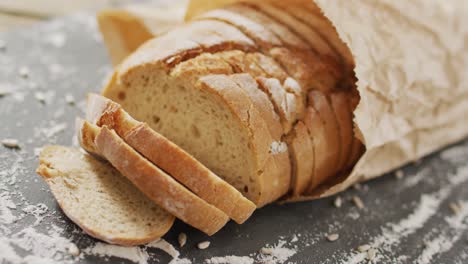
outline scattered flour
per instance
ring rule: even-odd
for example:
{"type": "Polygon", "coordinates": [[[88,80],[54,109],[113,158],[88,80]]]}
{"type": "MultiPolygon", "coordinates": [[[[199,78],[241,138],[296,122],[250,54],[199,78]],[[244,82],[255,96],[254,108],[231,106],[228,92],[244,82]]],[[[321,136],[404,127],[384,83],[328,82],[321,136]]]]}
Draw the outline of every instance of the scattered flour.
{"type": "Polygon", "coordinates": [[[408,188],[416,186],[419,183],[423,180],[428,179],[430,175],[431,171],[431,167],[427,167],[420,170],[413,175],[408,175],[405,179],[402,185],[403,188],[408,188]]]}
{"type": "Polygon", "coordinates": [[[468,216],[468,201],[464,201],[466,202],[461,203],[461,210],[459,214],[444,218],[451,230],[455,230],[456,231],[450,234],[447,230],[443,230],[438,236],[431,240],[425,243],[425,248],[415,263],[422,264],[428,264],[433,262],[433,258],[436,254],[440,254],[450,250],[455,242],[458,241],[467,230],[468,228],[468,223],[464,221],[468,216]]]}
{"type": "Polygon", "coordinates": [[[65,45],[67,38],[65,33],[63,32],[53,32],[49,34],[48,34],[43,38],[44,42],[45,42],[55,47],[56,48],[61,48],[65,45]]]}
{"type": "MultiPolygon", "coordinates": [[[[458,169],[456,173],[448,177],[450,183],[436,192],[422,195],[418,204],[411,214],[397,223],[391,223],[382,228],[382,233],[376,237],[372,238],[369,244],[372,248],[376,248],[380,252],[391,252],[394,247],[400,244],[401,240],[407,237],[423,227],[429,219],[433,217],[438,211],[442,203],[448,196],[454,187],[468,180],[468,166],[467,166],[458,169]]],[[[342,263],[360,263],[367,258],[367,253],[351,252],[338,256],[342,263]]],[[[451,220],[456,227],[458,222],[451,220]]],[[[379,261],[379,256],[377,256],[375,260],[379,261]]],[[[445,242],[445,246],[449,245],[449,243],[445,242]]],[[[434,243],[438,244],[440,241],[434,243]]]]}
{"type": "Polygon", "coordinates": [[[226,256],[224,257],[213,257],[209,259],[205,260],[205,263],[210,264],[252,264],[254,263],[254,259],[250,257],[246,256],[226,256]]]}
{"type": "Polygon", "coordinates": [[[147,264],[149,257],[148,253],[140,247],[127,247],[112,245],[104,243],[98,242],[94,246],[84,249],[83,253],[90,255],[95,255],[103,257],[116,257],[129,260],[141,264],[147,264]]]}
{"type": "Polygon", "coordinates": [[[34,226],[38,225],[43,219],[46,215],[45,214],[47,213],[48,209],[46,205],[42,203],[40,203],[36,205],[29,205],[25,206],[22,210],[26,213],[35,217],[35,221],[33,225],[34,226]]]}
{"type": "Polygon", "coordinates": [[[180,253],[179,251],[175,249],[173,245],[163,239],[159,239],[159,240],[151,242],[152,243],[147,244],[147,247],[152,248],[156,248],[162,250],[168,254],[173,258],[170,263],[171,264],[189,264],[192,262],[188,259],[179,259],[180,253]]]}
{"type": "Polygon", "coordinates": [[[64,231],[55,226],[49,230],[47,234],[39,232],[35,228],[31,227],[26,228],[15,234],[10,239],[0,239],[0,252],[6,252],[6,254],[0,256],[0,260],[13,263],[71,263],[71,257],[68,253],[68,248],[74,245],[70,240],[59,235],[64,231]],[[14,248],[21,249],[30,253],[30,256],[22,257],[16,252],[14,248]]]}
{"type": "Polygon", "coordinates": [[[293,248],[288,248],[286,244],[286,241],[282,240],[280,240],[277,244],[276,246],[270,247],[265,247],[261,249],[260,253],[257,257],[257,260],[263,263],[275,264],[284,263],[291,257],[297,253],[297,250],[293,248]]]}
{"type": "Polygon", "coordinates": [[[277,154],[283,153],[287,151],[288,149],[288,147],[286,143],[284,142],[275,141],[271,143],[270,148],[270,153],[274,155],[277,154]]]}

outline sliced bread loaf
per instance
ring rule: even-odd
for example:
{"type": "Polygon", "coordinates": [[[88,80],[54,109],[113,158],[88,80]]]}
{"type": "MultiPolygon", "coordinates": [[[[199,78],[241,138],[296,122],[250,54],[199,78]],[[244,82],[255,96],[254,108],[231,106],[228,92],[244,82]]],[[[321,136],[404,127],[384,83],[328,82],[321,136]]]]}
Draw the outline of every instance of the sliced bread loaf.
{"type": "Polygon", "coordinates": [[[37,170],[49,186],[52,193],[65,214],[75,223],[91,236],[109,243],[130,246],[148,243],[161,237],[169,230],[173,223],[174,217],[166,211],[152,202],[131,183],[108,163],[97,160],[91,156],[83,153],[78,149],[59,146],[46,146],[40,154],[40,164],[37,170]]]}
{"type": "Polygon", "coordinates": [[[87,120],[99,126],[106,126],[110,129],[114,129],[119,136],[128,144],[154,164],[166,172],[197,195],[209,203],[221,210],[238,223],[243,223],[255,210],[256,206],[233,187],[213,173],[193,157],[169,140],[152,129],[145,123],[140,122],[134,119],[122,109],[120,105],[102,96],[94,94],[88,95],[87,120]]]}
{"type": "Polygon", "coordinates": [[[221,229],[228,221],[229,217],[217,208],[209,204],[188,190],[170,176],[147,160],[123,141],[114,131],[110,130],[106,127],[98,128],[99,132],[96,137],[95,141],[96,147],[102,156],[106,158],[110,163],[126,177],[141,191],[154,202],[181,220],[211,236],[221,229]]]}

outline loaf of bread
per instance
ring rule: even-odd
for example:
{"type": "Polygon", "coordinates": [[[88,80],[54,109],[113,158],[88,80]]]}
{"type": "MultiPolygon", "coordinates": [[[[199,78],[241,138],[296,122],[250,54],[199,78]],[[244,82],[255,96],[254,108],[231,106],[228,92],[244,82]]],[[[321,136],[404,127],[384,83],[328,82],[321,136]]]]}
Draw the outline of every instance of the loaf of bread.
{"type": "MultiPolygon", "coordinates": [[[[236,3],[200,15],[170,31],[157,36],[136,18],[127,14],[109,13],[100,17],[99,22],[115,64],[119,64],[101,96],[92,94],[88,97],[87,121],[77,120],[78,135],[81,146],[95,157],[107,160],[150,200],[174,216],[210,235],[221,229],[230,218],[242,224],[256,208],[281,199],[290,201],[311,199],[319,187],[336,180],[353,166],[363,152],[364,147],[355,134],[352,114],[359,100],[354,84],[354,61],[345,44],[341,42],[330,22],[322,15],[312,1],[296,0],[287,2],[260,2],[236,3]],[[126,47],[114,49],[120,43],[126,47]]],[[[78,223],[82,222],[83,214],[74,218],[78,223]]],[[[56,152],[52,157],[60,161],[56,152]]]]}
{"type": "Polygon", "coordinates": [[[163,35],[145,43],[125,60],[116,70],[112,79],[103,91],[103,95],[117,102],[136,119],[147,123],[155,130],[177,144],[239,190],[259,207],[285,196],[304,196],[311,192],[319,185],[350,168],[363,151],[360,141],[355,137],[352,122],[353,101],[357,100],[354,90],[352,70],[355,64],[347,47],[341,42],[329,21],[320,14],[313,3],[307,4],[303,1],[294,1],[286,6],[280,3],[238,3],[205,13],[163,35]]]}
{"type": "Polygon", "coordinates": [[[79,133],[84,139],[79,139],[84,149],[91,149],[95,150],[97,154],[107,160],[123,175],[127,178],[143,193],[151,200],[181,220],[204,232],[209,235],[214,234],[226,224],[229,219],[227,215],[215,207],[209,204],[196,195],[191,192],[165,172],[153,164],[142,156],[122,140],[116,133],[105,126],[101,128],[91,124],[86,121],[82,121],[83,127],[78,127],[79,133]],[[94,140],[83,140],[94,136],[94,140]]]}
{"type": "MultiPolygon", "coordinates": [[[[88,97],[88,103],[86,117],[88,121],[101,127],[105,126],[110,129],[114,129],[119,136],[129,145],[154,164],[163,170],[198,196],[222,211],[238,223],[244,223],[256,208],[254,204],[246,198],[232,186],[221,179],[189,154],[167,139],[153,130],[145,123],[140,122],[134,119],[127,113],[116,103],[106,98],[96,94],[90,94],[88,97]]],[[[86,122],[80,128],[78,134],[84,135],[83,130],[91,130],[86,126],[90,124],[86,122]]],[[[85,149],[94,149],[82,140],[80,141],[85,149]]]]}

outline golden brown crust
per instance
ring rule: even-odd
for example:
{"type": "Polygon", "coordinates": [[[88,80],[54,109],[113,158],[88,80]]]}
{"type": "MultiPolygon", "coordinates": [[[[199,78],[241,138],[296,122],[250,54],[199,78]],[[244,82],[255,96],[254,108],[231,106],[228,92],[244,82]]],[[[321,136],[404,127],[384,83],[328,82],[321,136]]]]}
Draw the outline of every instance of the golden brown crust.
{"type": "Polygon", "coordinates": [[[308,186],[310,182],[310,178],[312,177],[314,168],[314,162],[315,158],[313,142],[312,141],[307,128],[303,122],[299,121],[294,127],[293,132],[291,135],[290,146],[292,155],[292,159],[293,174],[291,186],[292,192],[292,197],[298,196],[304,193],[308,186]]]}
{"type": "Polygon", "coordinates": [[[118,135],[128,143],[132,147],[140,153],[203,199],[223,211],[238,223],[244,223],[256,208],[254,204],[244,197],[235,189],[209,170],[189,154],[173,143],[153,130],[146,124],[136,121],[117,104],[101,96],[92,94],[88,96],[88,107],[87,118],[100,126],[106,126],[116,131],[118,135]],[[103,105],[107,108],[98,107],[103,105]],[[101,109],[97,112],[95,109],[101,109]]]}
{"type": "Polygon", "coordinates": [[[322,93],[318,91],[311,91],[309,94],[309,104],[315,109],[322,119],[325,128],[327,141],[326,141],[328,146],[326,154],[328,157],[326,164],[326,170],[325,175],[316,175],[316,177],[321,178],[327,178],[336,174],[339,170],[338,164],[341,153],[341,143],[340,132],[336,118],[332,108],[326,96],[322,93]]]}
{"type": "Polygon", "coordinates": [[[327,137],[324,122],[317,111],[312,107],[307,107],[306,114],[304,119],[304,123],[308,129],[312,141],[314,152],[314,162],[312,175],[309,178],[309,182],[307,187],[306,194],[310,193],[314,189],[330,175],[329,170],[328,160],[330,159],[328,147],[327,137]]]}
{"type": "Polygon", "coordinates": [[[209,203],[215,206],[224,212],[239,224],[245,222],[257,207],[234,188],[205,167],[191,156],[173,143],[154,131],[146,124],[142,123],[127,133],[123,138],[140,153],[146,157],[155,164],[186,186],[196,194],[209,203]]]}
{"type": "Polygon", "coordinates": [[[143,67],[149,64],[157,65],[163,69],[169,70],[179,63],[195,57],[205,52],[211,53],[223,50],[235,49],[248,51],[251,50],[256,50],[256,46],[252,41],[236,28],[221,22],[215,21],[195,21],[177,28],[160,37],[151,40],[145,43],[126,59],[118,69],[119,75],[125,83],[125,77],[138,68],[143,67]]]}
{"type": "Polygon", "coordinates": [[[338,164],[338,168],[341,170],[345,168],[350,155],[352,144],[353,133],[352,122],[352,118],[349,104],[348,99],[349,95],[344,92],[338,92],[330,95],[331,105],[335,114],[336,118],[338,122],[339,130],[341,141],[341,150],[339,159],[338,164]]]}
{"type": "Polygon", "coordinates": [[[116,10],[107,10],[99,12],[97,16],[97,20],[100,31],[104,39],[104,43],[111,56],[112,63],[115,67],[129,54],[138,48],[144,42],[154,37],[153,33],[149,31],[140,19],[127,11],[115,9],[116,10]]]}
{"type": "Polygon", "coordinates": [[[301,37],[315,53],[319,54],[322,61],[327,57],[331,60],[339,60],[339,56],[329,45],[317,32],[301,22],[302,21],[298,20],[293,16],[269,3],[255,3],[254,5],[260,10],[268,15],[286,27],[292,32],[296,35],[301,37]]]}
{"type": "Polygon", "coordinates": [[[255,205],[246,198],[242,196],[240,192],[217,176],[189,154],[163,136],[153,130],[146,124],[135,120],[116,103],[104,97],[91,93],[88,97],[87,119],[101,127],[106,126],[110,129],[114,129],[121,138],[129,145],[171,176],[183,184],[193,192],[209,203],[215,206],[227,214],[238,223],[243,223],[252,214],[255,209],[255,205]]]}
{"type": "Polygon", "coordinates": [[[286,193],[289,187],[290,175],[281,175],[274,158],[274,154],[270,152],[273,140],[264,121],[256,108],[248,97],[228,76],[222,75],[208,75],[199,79],[199,83],[203,89],[222,98],[231,109],[234,114],[238,117],[241,124],[249,130],[251,140],[251,145],[255,154],[256,162],[257,179],[259,183],[260,192],[257,198],[253,201],[259,208],[277,199],[286,193]]]}
{"type": "Polygon", "coordinates": [[[130,147],[114,132],[103,126],[95,141],[97,147],[102,155],[118,170],[126,177],[141,191],[157,204],[178,218],[209,235],[212,235],[221,229],[229,220],[228,216],[218,209],[204,201],[189,191],[174,179],[145,159],[138,153],[130,147]]]}

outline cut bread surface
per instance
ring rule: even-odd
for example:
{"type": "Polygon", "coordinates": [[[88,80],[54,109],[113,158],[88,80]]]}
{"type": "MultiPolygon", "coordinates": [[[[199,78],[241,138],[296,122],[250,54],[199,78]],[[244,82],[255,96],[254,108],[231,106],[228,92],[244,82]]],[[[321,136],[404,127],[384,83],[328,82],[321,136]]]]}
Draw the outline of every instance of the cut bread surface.
{"type": "Polygon", "coordinates": [[[184,187],[170,176],[154,165],[129,146],[113,131],[103,126],[96,137],[95,142],[98,150],[110,163],[126,177],[142,192],[154,202],[181,220],[211,236],[221,229],[229,220],[228,216],[218,209],[202,200],[184,187]]]}
{"type": "Polygon", "coordinates": [[[109,164],[98,160],[89,155],[82,153],[79,149],[59,146],[45,146],[40,155],[40,163],[37,173],[41,175],[50,188],[59,205],[67,216],[91,236],[109,243],[127,246],[143,244],[158,239],[169,230],[173,223],[174,217],[166,211],[155,204],[142,193],[129,181],[109,164]]]}
{"type": "Polygon", "coordinates": [[[217,176],[189,154],[163,136],[153,130],[145,123],[140,122],[134,119],[127,113],[116,103],[102,96],[91,93],[88,97],[87,120],[99,126],[106,126],[111,129],[114,129],[119,136],[128,144],[154,164],[166,172],[193,192],[209,203],[215,206],[224,212],[234,220],[239,223],[243,223],[255,210],[256,206],[233,187],[217,176]]]}
{"type": "MultiPolygon", "coordinates": [[[[117,69],[114,79],[102,94],[121,104],[125,110],[184,149],[260,206],[284,195],[277,193],[269,201],[259,202],[266,193],[246,194],[269,182],[263,182],[255,188],[256,169],[264,166],[266,158],[258,159],[258,146],[241,146],[253,141],[247,125],[239,125],[238,114],[234,113],[225,100],[216,96],[200,80],[205,76],[226,75],[238,85],[231,89],[242,89],[267,125],[268,134],[274,141],[272,146],[284,146],[289,150],[290,188],[295,195],[316,187],[352,163],[350,155],[361,152],[359,148],[355,151],[353,144],[359,145],[349,138],[349,119],[340,100],[334,102],[328,97],[340,88],[344,69],[350,64],[338,37],[334,29],[313,4],[304,8],[304,12],[318,19],[309,24],[287,8],[281,10],[281,3],[266,7],[262,4],[236,3],[201,15],[194,20],[170,33],[150,41],[143,46],[117,69]],[[311,121],[305,121],[310,104],[319,116],[314,122],[321,125],[317,128],[310,127],[311,121]],[[232,77],[239,73],[244,74],[255,81],[259,92],[252,92],[253,84],[232,77]],[[311,90],[319,90],[326,100],[315,102],[308,97],[311,90]],[[326,26],[326,29],[317,29],[318,24],[326,26]],[[170,43],[178,48],[165,48],[170,43]],[[226,32],[233,32],[228,39],[226,32]],[[240,158],[238,153],[247,153],[240,158]],[[303,135],[296,139],[297,134],[303,135]]],[[[279,168],[285,168],[277,156],[273,165],[279,168]]],[[[293,5],[300,6],[301,0],[293,5]]],[[[272,178],[281,179],[278,175],[272,178]]]]}

